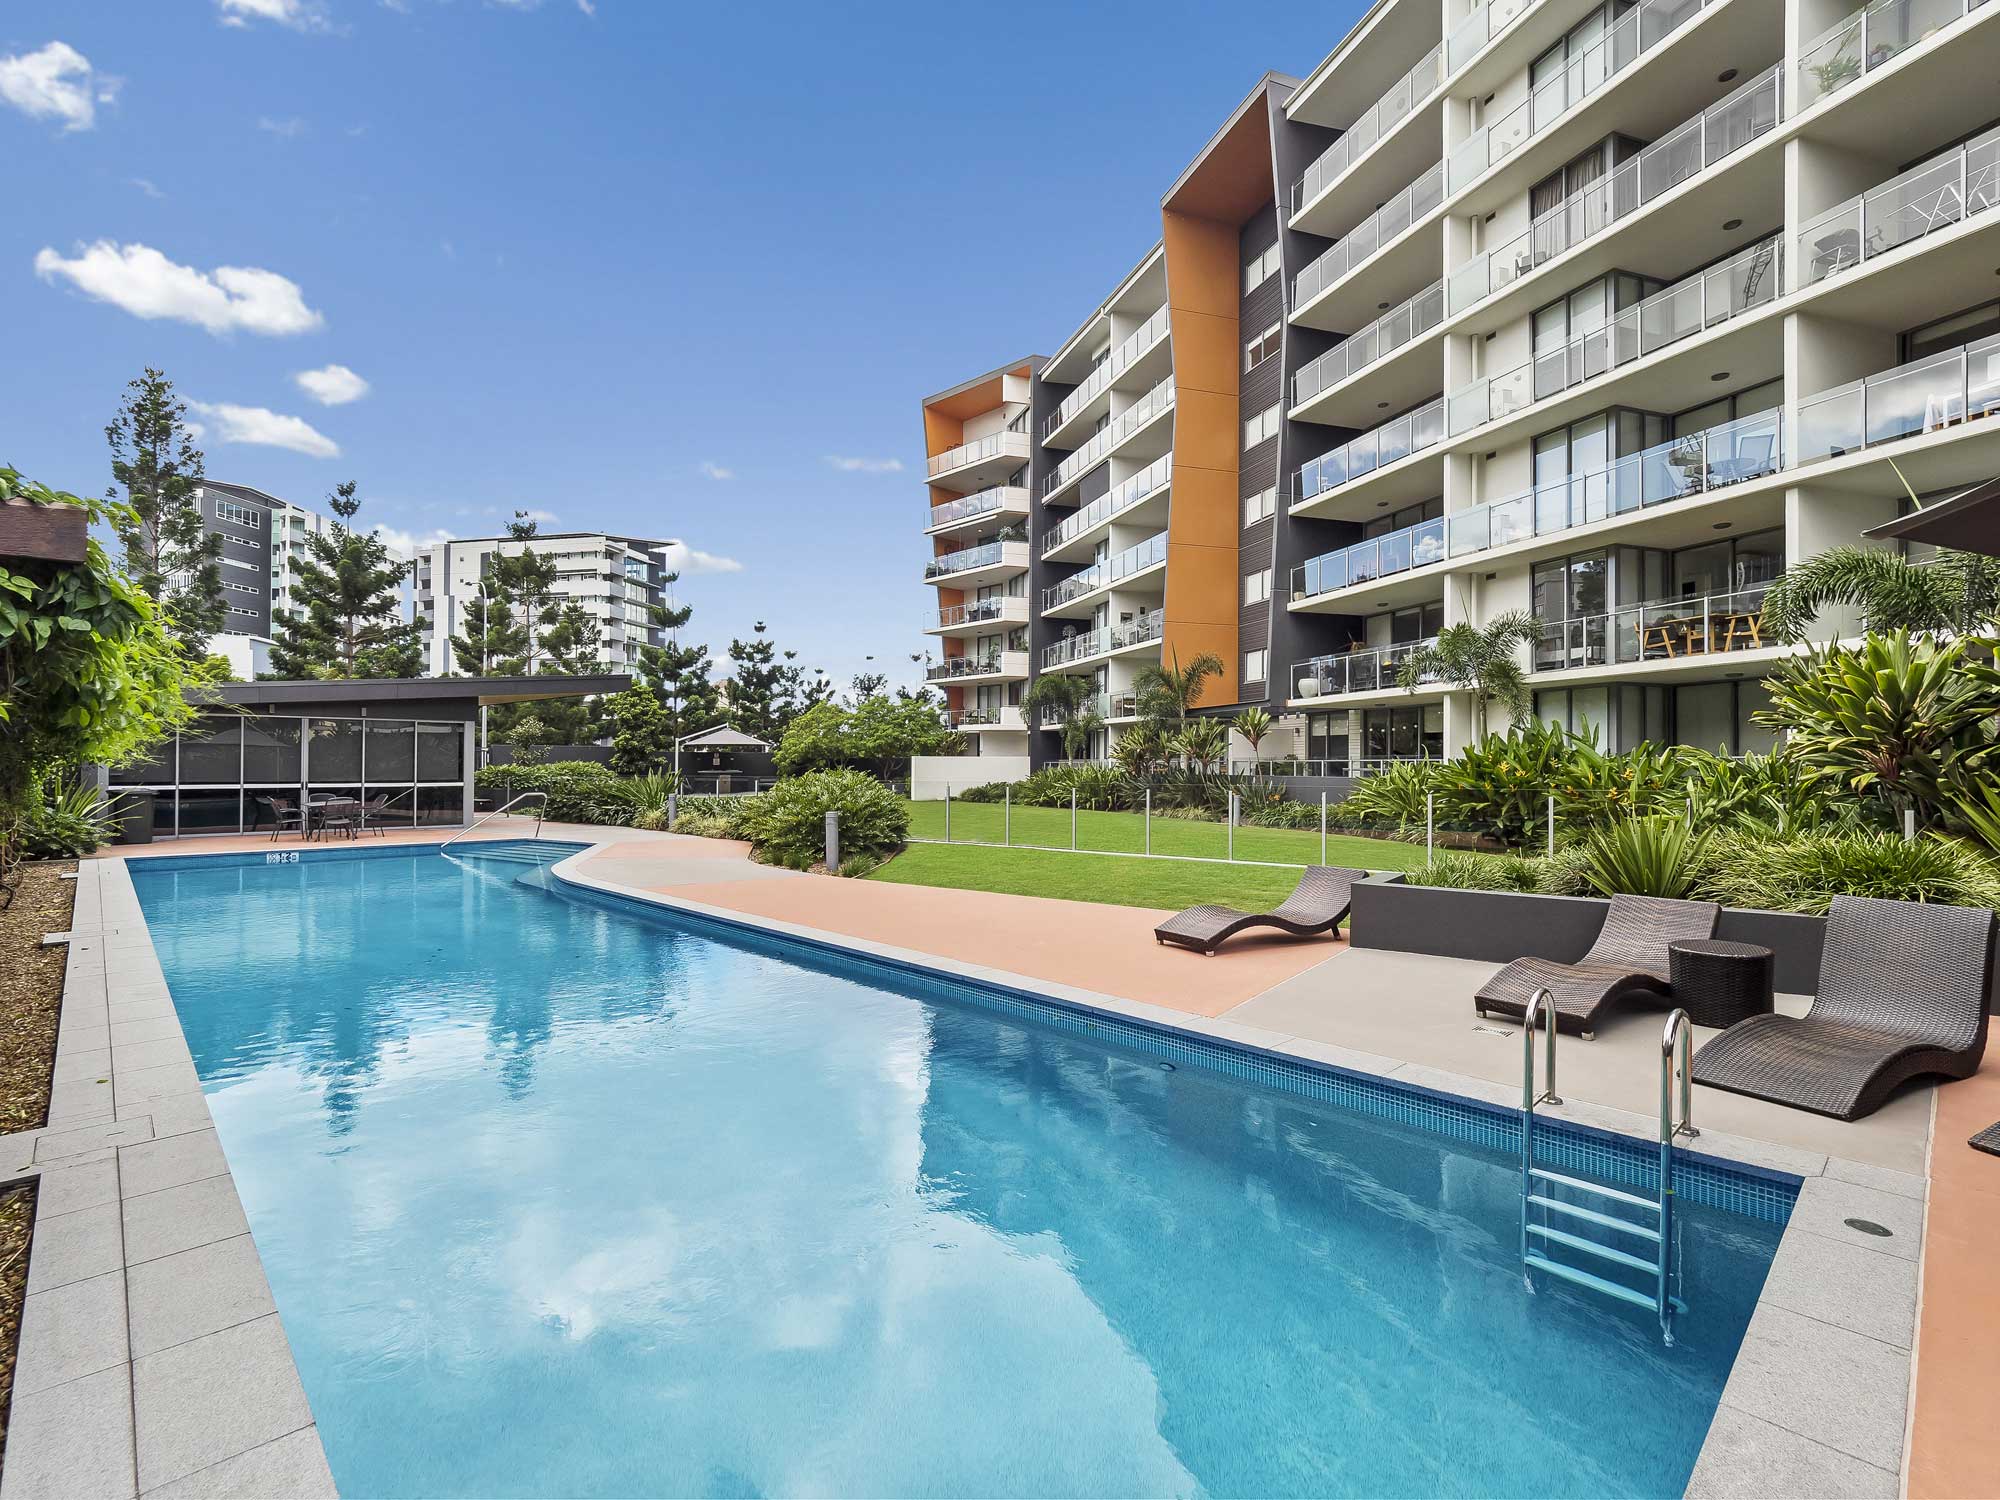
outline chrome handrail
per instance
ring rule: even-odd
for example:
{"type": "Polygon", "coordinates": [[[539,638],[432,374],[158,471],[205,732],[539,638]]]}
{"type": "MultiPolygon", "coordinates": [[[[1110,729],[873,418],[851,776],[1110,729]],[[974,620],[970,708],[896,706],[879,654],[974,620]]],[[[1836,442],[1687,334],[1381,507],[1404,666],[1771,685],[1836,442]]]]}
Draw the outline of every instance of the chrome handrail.
{"type": "Polygon", "coordinates": [[[534,837],[539,838],[544,817],[548,793],[541,791],[526,791],[514,797],[501,807],[481,816],[473,823],[446,840],[439,848],[440,853],[449,848],[451,844],[467,836],[485,823],[506,813],[519,804],[531,798],[541,798],[541,809],[537,815],[534,837]]]}
{"type": "Polygon", "coordinates": [[[1664,1341],[1670,1347],[1674,1341],[1672,1318],[1674,1309],[1670,1291],[1677,1227],[1673,1214],[1673,1141],[1679,1134],[1692,1138],[1700,1134],[1691,1121],[1692,1045],[1694,1025],[1684,1009],[1675,1008],[1665,1022],[1661,1045],[1659,1194],[1658,1198],[1657,1303],[1664,1341]],[[1677,1042],[1679,1054],[1679,1115],[1676,1121],[1674,1106],[1675,1055],[1677,1042]]]}
{"type": "MultiPolygon", "coordinates": [[[[1533,1151],[1533,1123],[1537,1106],[1543,1102],[1559,1105],[1563,1102],[1554,1092],[1555,1078],[1557,1020],[1552,992],[1545,987],[1537,989],[1529,999],[1523,1014],[1523,1114],[1521,1144],[1521,1178],[1522,1198],[1520,1246],[1525,1278],[1529,1244],[1529,1200],[1532,1190],[1533,1151]],[[1538,1093],[1535,1083],[1534,1037],[1538,1021],[1546,1019],[1545,1064],[1545,1089],[1538,1093]]],[[[1528,1279],[1529,1290],[1533,1291],[1533,1282],[1528,1279]]]]}

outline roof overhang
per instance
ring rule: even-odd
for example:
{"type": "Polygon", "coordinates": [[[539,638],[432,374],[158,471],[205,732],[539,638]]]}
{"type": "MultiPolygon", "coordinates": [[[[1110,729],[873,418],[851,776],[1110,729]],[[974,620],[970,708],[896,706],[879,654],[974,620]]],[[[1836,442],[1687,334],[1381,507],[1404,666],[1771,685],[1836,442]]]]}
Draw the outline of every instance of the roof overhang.
{"type": "Polygon", "coordinates": [[[1026,356],[924,399],[923,406],[928,410],[961,421],[994,409],[1002,404],[1005,377],[1030,378],[1046,361],[1040,356],[1026,356]]]}
{"type": "Polygon", "coordinates": [[[767,750],[771,748],[768,742],[726,726],[717,727],[683,739],[680,743],[685,746],[701,748],[734,748],[767,750]]]}
{"type": "Polygon", "coordinates": [[[1271,146],[1270,95],[1281,105],[1298,83],[1286,74],[1266,73],[1163,196],[1163,210],[1238,225],[1274,198],[1274,171],[1271,146]]]}
{"type": "Polygon", "coordinates": [[[484,705],[615,694],[631,687],[632,677],[622,674],[565,676],[559,675],[281,681],[223,684],[188,694],[192,700],[241,707],[298,707],[324,702],[393,705],[402,702],[464,701],[484,705]]]}
{"type": "Polygon", "coordinates": [[[1928,504],[1911,513],[1863,532],[1870,539],[1910,541],[2000,558],[2000,478],[1987,480],[1946,500],[1928,504]]]}

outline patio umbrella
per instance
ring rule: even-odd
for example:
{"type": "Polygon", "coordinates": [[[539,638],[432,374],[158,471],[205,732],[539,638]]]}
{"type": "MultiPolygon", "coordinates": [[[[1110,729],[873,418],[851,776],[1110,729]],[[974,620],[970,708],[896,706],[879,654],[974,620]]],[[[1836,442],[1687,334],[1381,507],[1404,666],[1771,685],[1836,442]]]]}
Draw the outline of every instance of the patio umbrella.
{"type": "Polygon", "coordinates": [[[2000,477],[1984,482],[1948,499],[1928,505],[1895,520],[1866,530],[1863,535],[1872,539],[1912,541],[1990,556],[2000,556],[2000,477]]]}

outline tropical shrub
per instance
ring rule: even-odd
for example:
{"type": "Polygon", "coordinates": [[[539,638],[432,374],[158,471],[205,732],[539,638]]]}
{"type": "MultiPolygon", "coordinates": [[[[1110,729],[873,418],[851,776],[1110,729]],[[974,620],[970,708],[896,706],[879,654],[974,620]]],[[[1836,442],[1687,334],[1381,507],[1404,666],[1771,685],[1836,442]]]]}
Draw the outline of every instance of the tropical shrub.
{"type": "Polygon", "coordinates": [[[17,837],[22,857],[34,859],[82,857],[105,844],[117,828],[114,810],[94,787],[74,786],[53,795],[31,798],[18,825],[17,837]]]}
{"type": "Polygon", "coordinates": [[[1112,747],[1111,760],[1129,778],[1142,779],[1151,775],[1165,758],[1166,752],[1165,740],[1158,728],[1150,723],[1140,723],[1127,728],[1112,747]]]}
{"type": "Polygon", "coordinates": [[[1823,914],[1835,894],[1989,907],[2000,906],[2000,865],[1963,840],[1932,834],[1910,840],[1882,831],[1811,834],[1780,843],[1752,838],[1729,839],[1718,852],[1700,893],[1731,906],[1823,914]]]}
{"type": "Polygon", "coordinates": [[[1016,805],[1069,808],[1073,792],[1077,807],[1084,810],[1117,810],[1131,806],[1134,798],[1133,786],[1116,768],[1083,764],[1044,767],[1013,786],[1012,800],[1016,805]]]}
{"type": "Polygon", "coordinates": [[[1545,823],[1547,799],[1569,770],[1571,736],[1562,728],[1540,721],[1515,727],[1506,734],[1490,734],[1471,745],[1456,759],[1439,762],[1432,785],[1441,820],[1489,834],[1513,848],[1533,842],[1545,823]]]}
{"type": "Polygon", "coordinates": [[[1190,768],[1201,771],[1225,769],[1228,755],[1229,733],[1224,721],[1211,717],[1189,719],[1184,726],[1167,741],[1168,748],[1190,768]]]}
{"type": "Polygon", "coordinates": [[[908,836],[909,814],[905,803],[874,778],[850,769],[834,769],[785,779],[753,800],[740,819],[758,861],[807,870],[825,857],[825,816],[832,811],[840,814],[840,838],[843,857],[882,856],[902,846],[908,836]]]}
{"type": "Polygon", "coordinates": [[[1668,815],[1618,819],[1593,829],[1584,840],[1581,873],[1586,884],[1596,893],[1685,898],[1703,882],[1708,870],[1709,837],[1691,828],[1686,820],[1668,815]]]}
{"type": "Polygon", "coordinates": [[[748,839],[744,820],[751,807],[765,794],[695,797],[681,797],[677,804],[678,815],[670,831],[693,836],[732,839],[748,839]]]}
{"type": "Polygon", "coordinates": [[[1568,752],[1550,790],[1556,795],[1558,817],[1570,824],[1588,826],[1610,819],[1686,810],[1680,747],[1657,747],[1647,741],[1626,752],[1600,752],[1593,733],[1569,737],[1568,752]]]}
{"type": "Polygon", "coordinates": [[[1541,894],[1573,896],[1588,896],[1601,894],[1590,882],[1586,873],[1590,860],[1590,850],[1583,842],[1559,845],[1554,853],[1532,861],[1536,878],[1535,891],[1541,894]]]}
{"type": "Polygon", "coordinates": [[[1239,820],[1250,826],[1316,831],[1320,827],[1321,807],[1319,803],[1288,800],[1280,794],[1252,799],[1246,797],[1240,805],[1239,820]]]}
{"type": "Polygon", "coordinates": [[[641,809],[634,814],[630,825],[634,828],[649,831],[667,831],[668,827],[667,809],[663,806],[655,808],[650,807],[641,809]]]}
{"type": "Polygon", "coordinates": [[[951,795],[955,800],[970,803],[987,803],[998,804],[1007,798],[1009,787],[1013,784],[1002,781],[996,781],[959,789],[953,789],[951,795]]]}
{"type": "Polygon", "coordinates": [[[1492,891],[1533,890],[1534,861],[1446,850],[1434,852],[1428,865],[1404,873],[1405,883],[1424,887],[1492,891]]]}
{"type": "Polygon", "coordinates": [[[1403,761],[1389,764],[1380,771],[1357,781],[1340,806],[1345,817],[1405,829],[1422,827],[1427,814],[1427,795],[1435,784],[1437,763],[1429,761],[1403,761]]]}
{"type": "Polygon", "coordinates": [[[911,757],[959,754],[968,742],[947,725],[930,695],[900,700],[879,693],[866,696],[851,708],[830,700],[816,705],[792,720],[772,756],[779,770],[787,776],[841,765],[868,769],[883,777],[898,773],[911,757]]]}

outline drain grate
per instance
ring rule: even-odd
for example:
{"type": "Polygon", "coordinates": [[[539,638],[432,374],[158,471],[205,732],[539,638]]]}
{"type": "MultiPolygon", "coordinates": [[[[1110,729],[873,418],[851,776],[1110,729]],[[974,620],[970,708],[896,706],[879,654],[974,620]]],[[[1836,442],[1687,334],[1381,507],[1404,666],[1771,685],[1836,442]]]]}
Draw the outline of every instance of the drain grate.
{"type": "Polygon", "coordinates": [[[1513,1031],[1489,1026],[1475,1024],[1471,1029],[1476,1032],[1503,1037],[1511,1037],[1517,1034],[1513,1031]]]}

